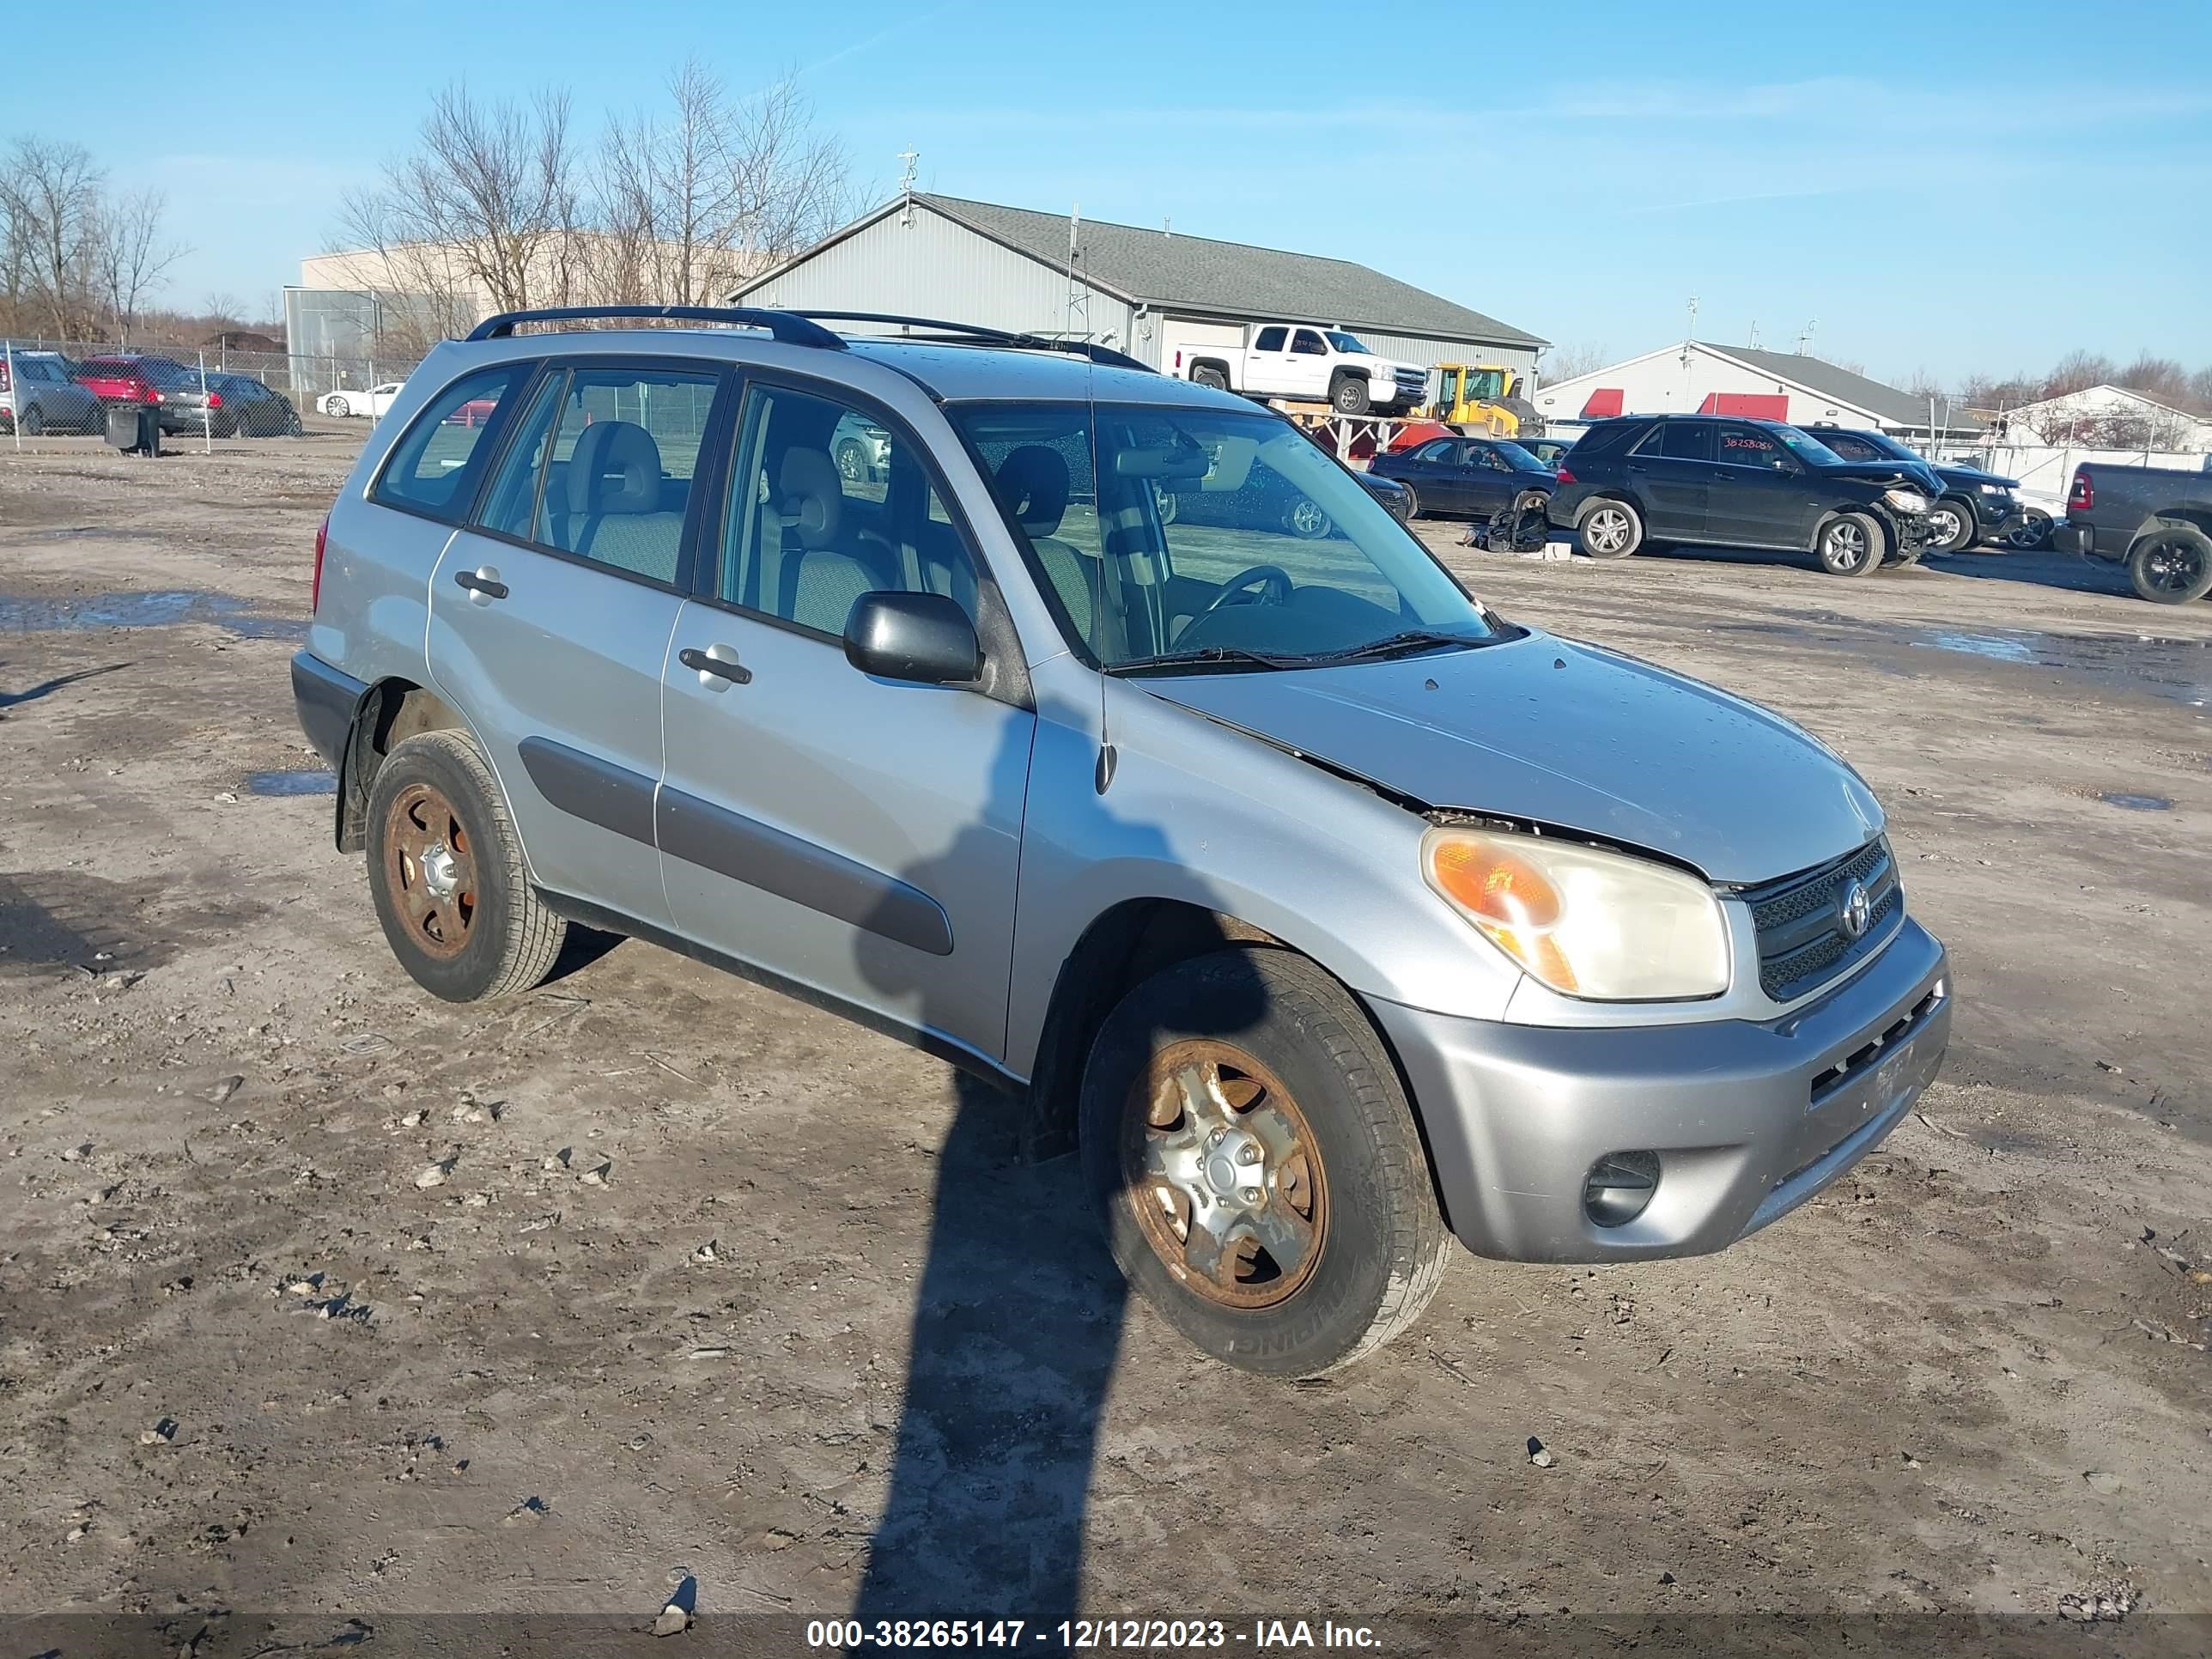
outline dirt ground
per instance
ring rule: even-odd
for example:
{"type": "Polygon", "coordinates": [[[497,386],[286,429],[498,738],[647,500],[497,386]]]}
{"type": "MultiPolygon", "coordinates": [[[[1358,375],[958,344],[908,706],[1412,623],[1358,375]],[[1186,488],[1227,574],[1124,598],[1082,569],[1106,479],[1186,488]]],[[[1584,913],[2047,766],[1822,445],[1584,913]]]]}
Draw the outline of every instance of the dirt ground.
{"type": "Polygon", "coordinates": [[[332,436],[127,461],[85,441],[0,450],[0,1615],[150,1615],[167,1651],[316,1651],[397,1615],[538,1610],[650,1623],[678,1581],[696,1577],[701,1632],[746,1615],[1124,1615],[1399,1620],[1464,1616],[1933,1613],[2126,1617],[2212,1613],[2212,1046],[2203,1001],[2212,889],[2212,606],[2151,607],[2108,569],[2048,555],[1966,556],[1851,581],[1784,559],[1683,555],[1607,565],[1477,554],[1422,530],[1506,616],[1622,648],[1771,703],[1847,755],[1887,803],[1912,905],[1953,949],[1960,1008],[1945,1075],[1881,1151],[1813,1206],[1720,1257],[1593,1271],[1455,1260],[1427,1317],[1382,1355],[1326,1383],[1285,1389],[1215,1368],[1133,1304],[1081,1216],[1071,1163],[1021,1163],[1012,1106],[964,1089],[925,1055],[651,946],[626,942],[517,1003],[452,1008],[416,991],[380,939],[358,860],[331,850],[330,801],[302,744],[286,673],[307,611],[313,534],[356,441],[332,436]],[[273,1620],[305,1646],[247,1645],[273,1620]]]}

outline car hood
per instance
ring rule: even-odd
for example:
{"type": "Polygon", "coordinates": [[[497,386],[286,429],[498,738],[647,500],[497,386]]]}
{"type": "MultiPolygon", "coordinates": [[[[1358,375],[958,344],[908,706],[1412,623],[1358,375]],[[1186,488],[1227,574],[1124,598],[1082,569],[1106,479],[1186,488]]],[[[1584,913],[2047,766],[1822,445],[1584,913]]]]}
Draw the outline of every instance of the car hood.
{"type": "Polygon", "coordinates": [[[1937,483],[1932,471],[1924,465],[1887,459],[1879,460],[1848,461],[1820,468],[1820,477],[1832,479],[1845,479],[1869,483],[1910,483],[1923,488],[1937,483]]]}
{"type": "Polygon", "coordinates": [[[2017,489],[2018,480],[1996,475],[1978,468],[1956,466],[1946,466],[1936,469],[1945,481],[1956,483],[1975,485],[1992,484],[2008,489],[2017,489]]]}
{"type": "Polygon", "coordinates": [[[1531,821],[1664,854],[1722,883],[1756,884],[1812,866],[1860,847],[1884,823],[1881,807],[1859,776],[1816,739],[1765,709],[1700,683],[1601,648],[1535,632],[1480,648],[1316,669],[1139,678],[1133,685],[1431,806],[1531,821]]]}

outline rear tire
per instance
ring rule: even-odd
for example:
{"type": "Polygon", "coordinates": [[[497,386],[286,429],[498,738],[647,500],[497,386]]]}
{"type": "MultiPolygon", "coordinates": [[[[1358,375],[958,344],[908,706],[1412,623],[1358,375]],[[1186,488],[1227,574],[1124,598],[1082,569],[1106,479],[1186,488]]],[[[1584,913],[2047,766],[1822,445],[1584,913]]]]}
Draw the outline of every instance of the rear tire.
{"type": "Polygon", "coordinates": [[[1272,1376],[1311,1377],[1347,1364],[1381,1346],[1416,1319],[1439,1286],[1449,1243],[1415,1122],[1389,1055],[1357,1003],[1316,965],[1285,950],[1226,950],[1170,966],[1135,988],[1105,1020],[1087,1060],[1081,1092],[1080,1141],[1085,1170],[1115,1257],[1133,1289],[1196,1346],[1231,1366],[1272,1376]],[[1158,1172],[1176,1166],[1175,1139],[1188,1133],[1194,1146],[1223,1146],[1224,1190],[1203,1164],[1184,1163],[1176,1181],[1158,1172]],[[1206,1217],[1222,1217],[1221,1272],[1207,1276],[1206,1217]],[[1263,1240],[1287,1242],[1279,1261],[1263,1240]],[[1190,1194],[1216,1194],[1201,1210],[1190,1194]]]}
{"type": "Polygon", "coordinates": [[[2130,580],[2138,596],[2154,603],[2176,604],[2201,599],[2212,590],[2212,538],[2190,526],[2169,526],[2142,538],[2130,551],[2126,562],[2130,580]]]}
{"type": "Polygon", "coordinates": [[[1880,523],[1868,514],[1845,512],[1829,520],[1820,532],[1815,552],[1825,572],[1839,576],[1866,576],[1881,566],[1884,556],[1885,538],[1880,523]]]}
{"type": "Polygon", "coordinates": [[[1201,366],[1193,369],[1190,378],[1194,383],[1224,392],[1231,390],[1225,373],[1212,366],[1201,366]]]}
{"type": "Polygon", "coordinates": [[[395,956],[416,982],[446,1001],[465,1002],[510,995],[536,987],[553,965],[566,935],[567,922],[546,908],[532,888],[502,793],[473,740],[458,731],[435,731],[409,738],[394,747],[378,769],[370,793],[366,825],[369,884],[380,924],[395,956]]]}
{"type": "Polygon", "coordinates": [[[42,410],[34,404],[25,409],[21,419],[21,432],[24,436],[35,438],[44,435],[46,428],[42,410]]]}
{"type": "Polygon", "coordinates": [[[1965,551],[1978,540],[1978,527],[1972,505],[1952,498],[1945,498],[1937,501],[1930,514],[1930,541],[1926,551],[1940,554],[1953,554],[1965,551]]]}
{"type": "Polygon", "coordinates": [[[333,395],[325,400],[325,412],[332,417],[345,418],[350,416],[351,409],[349,400],[343,397],[333,395]]]}
{"type": "Polygon", "coordinates": [[[1341,375],[1331,386],[1329,399],[1332,406],[1338,413],[1355,416],[1368,413],[1371,406],[1370,386],[1366,381],[1352,375],[1341,375]]]}
{"type": "Polygon", "coordinates": [[[2003,538],[2006,545],[2017,550],[2034,550],[2047,545],[2051,535],[2053,521],[2049,516],[2039,513],[2030,512],[2021,525],[2007,533],[2003,538]]]}
{"type": "Polygon", "coordinates": [[[1584,556],[1601,560],[1623,559],[1635,553],[1644,541],[1644,526],[1638,509],[1629,502],[1613,497],[1601,497],[1585,504],[1577,518],[1577,541],[1584,556]]]}
{"type": "Polygon", "coordinates": [[[1417,490],[1409,482],[1403,485],[1405,506],[1404,521],[1409,523],[1420,517],[1421,507],[1417,490]]]}

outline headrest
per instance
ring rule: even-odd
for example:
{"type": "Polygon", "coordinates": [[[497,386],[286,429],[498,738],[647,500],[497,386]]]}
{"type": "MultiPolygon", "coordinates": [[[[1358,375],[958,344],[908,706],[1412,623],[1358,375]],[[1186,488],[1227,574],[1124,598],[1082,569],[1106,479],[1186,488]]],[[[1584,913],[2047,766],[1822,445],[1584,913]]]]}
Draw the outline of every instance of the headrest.
{"type": "Polygon", "coordinates": [[[801,547],[810,550],[830,547],[837,539],[843,498],[842,484],[835,465],[825,452],[796,447],[784,454],[778,473],[777,510],[784,526],[795,532],[801,547]]]}
{"type": "Polygon", "coordinates": [[[1067,462],[1056,450],[1039,445],[1024,445],[1012,449],[1003,459],[994,477],[1003,499],[1026,533],[1034,538],[1052,535],[1058,529],[1066,511],[1070,491],[1070,477],[1067,462]]]}
{"type": "Polygon", "coordinates": [[[637,424],[619,421],[597,421],[586,426],[578,438],[565,475],[568,512],[581,515],[653,513],[660,509],[662,484],[660,453],[651,434],[637,424]]]}

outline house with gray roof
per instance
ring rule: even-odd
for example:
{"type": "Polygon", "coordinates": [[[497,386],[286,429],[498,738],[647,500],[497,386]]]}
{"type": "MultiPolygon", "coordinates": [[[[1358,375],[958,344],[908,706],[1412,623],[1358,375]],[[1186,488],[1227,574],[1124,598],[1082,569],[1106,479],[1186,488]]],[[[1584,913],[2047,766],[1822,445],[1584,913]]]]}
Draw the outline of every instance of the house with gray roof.
{"type": "Polygon", "coordinates": [[[1547,341],[1520,328],[1350,260],[1194,237],[1168,227],[1146,228],[919,192],[896,198],[848,225],[805,252],[740,284],[732,303],[896,313],[1104,343],[1154,365],[1166,365],[1176,349],[1234,342],[1249,323],[1310,321],[1353,331],[1377,354],[1424,364],[1469,361],[1529,371],[1547,341]]]}

